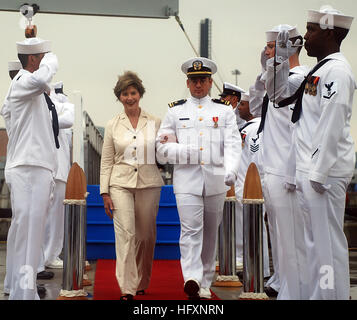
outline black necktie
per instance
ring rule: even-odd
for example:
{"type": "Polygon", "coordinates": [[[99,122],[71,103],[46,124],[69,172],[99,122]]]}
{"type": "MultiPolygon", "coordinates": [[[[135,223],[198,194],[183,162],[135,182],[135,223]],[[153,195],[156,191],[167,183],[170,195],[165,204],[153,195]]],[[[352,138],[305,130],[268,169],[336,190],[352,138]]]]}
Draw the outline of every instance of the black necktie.
{"type": "Polygon", "coordinates": [[[269,100],[268,94],[266,94],[263,99],[262,108],[261,120],[260,125],[258,129],[257,134],[259,134],[263,131],[266,117],[267,112],[268,108],[269,100]]]}
{"type": "Polygon", "coordinates": [[[294,95],[281,101],[279,104],[280,107],[284,107],[288,105],[292,104],[296,101],[291,121],[295,124],[299,119],[301,114],[302,108],[302,101],[306,84],[311,76],[320,68],[326,63],[332,59],[326,59],[321,61],[310,71],[310,72],[306,77],[297,90],[294,95]]]}
{"type": "Polygon", "coordinates": [[[58,117],[57,114],[54,103],[52,101],[49,96],[45,93],[44,92],[45,99],[52,116],[52,125],[54,136],[56,148],[59,149],[60,147],[58,139],[59,129],[58,117]]]}

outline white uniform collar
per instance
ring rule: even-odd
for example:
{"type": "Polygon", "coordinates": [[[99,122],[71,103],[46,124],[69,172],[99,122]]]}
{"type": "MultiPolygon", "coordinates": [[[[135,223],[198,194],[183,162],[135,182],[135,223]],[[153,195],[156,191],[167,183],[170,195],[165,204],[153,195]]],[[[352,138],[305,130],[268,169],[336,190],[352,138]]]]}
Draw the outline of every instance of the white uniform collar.
{"type": "Polygon", "coordinates": [[[199,99],[195,98],[192,96],[191,96],[187,99],[191,101],[195,104],[204,104],[210,101],[211,99],[212,98],[208,95],[203,98],[199,99]]]}
{"type": "Polygon", "coordinates": [[[336,52],[336,53],[331,54],[325,57],[323,60],[328,59],[332,59],[342,61],[348,63],[348,62],[344,55],[340,52],[336,52]]]}

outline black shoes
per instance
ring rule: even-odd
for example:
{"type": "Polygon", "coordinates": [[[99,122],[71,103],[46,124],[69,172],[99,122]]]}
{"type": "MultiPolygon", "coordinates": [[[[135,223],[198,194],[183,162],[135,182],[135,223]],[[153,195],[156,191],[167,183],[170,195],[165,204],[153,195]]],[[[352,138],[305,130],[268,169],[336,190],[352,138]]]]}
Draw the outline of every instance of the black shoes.
{"type": "Polygon", "coordinates": [[[125,294],[127,295],[122,295],[120,298],[120,300],[125,301],[129,301],[133,300],[133,295],[129,294],[125,294]]]}
{"type": "Polygon", "coordinates": [[[37,286],[37,292],[40,298],[44,298],[46,294],[46,288],[42,286],[38,285],[37,286]]]}
{"type": "Polygon", "coordinates": [[[50,271],[43,271],[38,273],[37,274],[37,279],[44,280],[48,280],[53,278],[54,277],[54,273],[50,271]]]}
{"type": "Polygon", "coordinates": [[[188,300],[200,300],[199,291],[199,284],[196,280],[192,279],[190,279],[186,281],[184,287],[184,291],[187,295],[188,296],[188,300]]]}
{"type": "Polygon", "coordinates": [[[266,287],[265,286],[264,291],[268,296],[269,297],[273,298],[278,296],[278,292],[271,287],[269,286],[270,287],[266,287]]]}

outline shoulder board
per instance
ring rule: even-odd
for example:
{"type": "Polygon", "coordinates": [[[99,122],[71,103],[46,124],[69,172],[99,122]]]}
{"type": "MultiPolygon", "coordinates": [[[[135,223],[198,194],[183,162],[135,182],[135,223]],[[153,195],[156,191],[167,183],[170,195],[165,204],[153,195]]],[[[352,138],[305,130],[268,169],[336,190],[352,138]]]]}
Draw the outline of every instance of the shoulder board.
{"type": "Polygon", "coordinates": [[[170,108],[172,108],[183,104],[186,103],[187,99],[181,99],[183,100],[176,101],[168,104],[170,108]]]}
{"type": "Polygon", "coordinates": [[[230,102],[228,101],[226,101],[222,99],[213,99],[211,100],[215,103],[222,104],[228,106],[230,105],[230,102]]]}

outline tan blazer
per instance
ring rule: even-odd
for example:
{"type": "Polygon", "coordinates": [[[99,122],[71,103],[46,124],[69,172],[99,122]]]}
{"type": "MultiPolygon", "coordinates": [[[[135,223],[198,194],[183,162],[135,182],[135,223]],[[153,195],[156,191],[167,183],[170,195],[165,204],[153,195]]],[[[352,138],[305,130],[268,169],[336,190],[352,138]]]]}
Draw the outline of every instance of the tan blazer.
{"type": "Polygon", "coordinates": [[[136,129],[133,128],[128,117],[125,112],[120,114],[108,122],[105,130],[105,134],[101,160],[100,185],[100,194],[109,193],[109,186],[119,186],[125,188],[139,188],[160,187],[164,184],[160,172],[156,166],[155,149],[155,142],[156,134],[162,121],[141,109],[141,113],[139,119],[136,129]]]}

